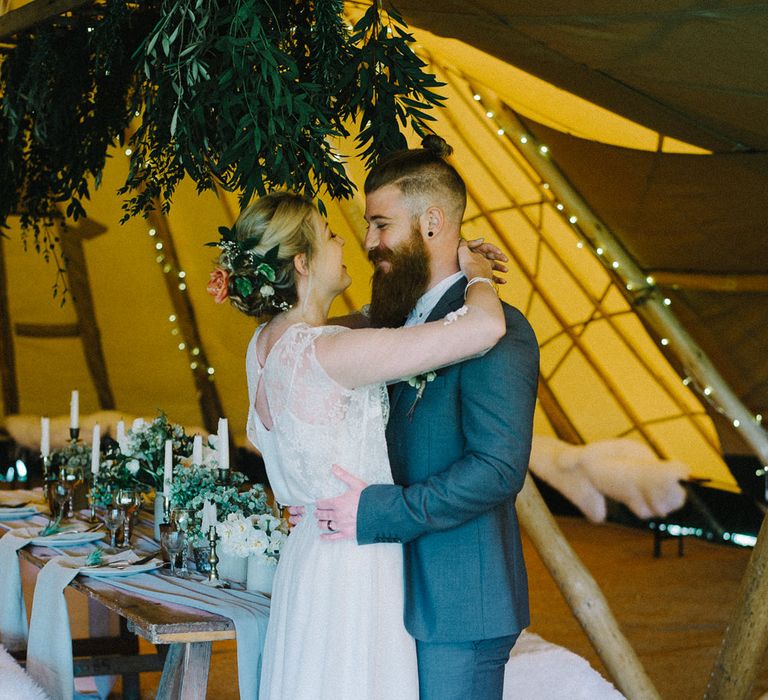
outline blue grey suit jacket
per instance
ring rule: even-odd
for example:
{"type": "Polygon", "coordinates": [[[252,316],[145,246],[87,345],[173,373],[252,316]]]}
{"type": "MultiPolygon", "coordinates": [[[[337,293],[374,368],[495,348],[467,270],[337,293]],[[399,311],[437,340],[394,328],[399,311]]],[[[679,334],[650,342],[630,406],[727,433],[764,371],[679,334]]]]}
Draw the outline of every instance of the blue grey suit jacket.
{"type": "MultiPolygon", "coordinates": [[[[417,392],[404,381],[393,387],[387,439],[395,485],[373,484],[362,491],[358,512],[357,543],[404,542],[405,572],[405,625],[410,634],[421,641],[452,642],[486,639],[515,634],[529,624],[527,582],[514,499],[523,485],[529,459],[539,364],[538,344],[531,327],[519,311],[504,304],[508,332],[487,354],[440,370],[435,380],[428,384],[410,419],[407,415],[417,392]]],[[[462,305],[466,280],[459,281],[447,291],[427,320],[439,319],[462,305]]]]}

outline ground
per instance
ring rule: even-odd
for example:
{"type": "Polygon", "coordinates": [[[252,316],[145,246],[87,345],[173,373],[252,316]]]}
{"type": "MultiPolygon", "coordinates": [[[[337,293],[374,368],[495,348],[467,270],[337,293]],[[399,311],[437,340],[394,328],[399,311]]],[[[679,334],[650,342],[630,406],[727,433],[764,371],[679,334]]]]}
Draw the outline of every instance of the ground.
{"type": "MultiPolygon", "coordinates": [[[[621,627],[664,700],[701,700],[729,618],[734,608],[739,587],[751,550],[721,546],[695,539],[685,539],[684,557],[678,557],[676,541],[663,542],[661,558],[653,558],[653,539],[650,532],[612,524],[595,525],[578,518],[558,517],[558,523],[569,541],[601,587],[621,627]]],[[[532,623],[531,631],[584,657],[607,678],[607,673],[528,539],[524,542],[530,582],[532,623]]],[[[238,697],[234,669],[236,662],[234,642],[214,643],[208,698],[215,700],[234,700],[238,697]]],[[[142,698],[154,698],[160,674],[143,674],[142,679],[142,698]]],[[[751,697],[756,698],[768,691],[768,669],[764,669],[751,697]]]]}

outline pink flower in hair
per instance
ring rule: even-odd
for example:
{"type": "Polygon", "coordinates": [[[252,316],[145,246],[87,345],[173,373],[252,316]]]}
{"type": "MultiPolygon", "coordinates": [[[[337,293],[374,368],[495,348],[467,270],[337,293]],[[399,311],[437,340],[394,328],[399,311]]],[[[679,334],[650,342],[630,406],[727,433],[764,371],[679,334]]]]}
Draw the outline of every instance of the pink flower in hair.
{"type": "Polygon", "coordinates": [[[214,297],[214,301],[219,305],[228,299],[228,287],[230,272],[217,266],[210,274],[210,279],[207,288],[207,292],[214,297]]]}

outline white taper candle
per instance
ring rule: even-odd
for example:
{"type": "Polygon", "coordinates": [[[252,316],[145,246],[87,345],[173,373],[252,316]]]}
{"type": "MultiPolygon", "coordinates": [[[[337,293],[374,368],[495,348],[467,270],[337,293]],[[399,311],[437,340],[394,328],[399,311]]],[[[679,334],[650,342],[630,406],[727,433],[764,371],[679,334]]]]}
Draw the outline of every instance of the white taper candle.
{"type": "Polygon", "coordinates": [[[229,447],[228,426],[228,422],[226,418],[220,418],[218,424],[218,438],[217,442],[218,460],[219,468],[225,469],[229,469],[229,447]]]}
{"type": "Polygon", "coordinates": [[[100,426],[97,422],[93,427],[92,440],[91,463],[91,471],[94,476],[98,475],[100,464],[100,426]]]}
{"type": "Polygon", "coordinates": [[[203,453],[202,436],[196,434],[193,439],[193,443],[192,456],[191,458],[192,464],[199,466],[203,464],[203,453]]]}
{"type": "Polygon", "coordinates": [[[79,394],[78,390],[74,390],[71,392],[70,413],[70,426],[73,430],[79,428],[79,394]]]}
{"type": "Polygon", "coordinates": [[[173,455],[173,445],[172,440],[166,440],[165,445],[165,449],[163,490],[165,495],[169,497],[172,481],[173,455]]]}
{"type": "Polygon", "coordinates": [[[41,456],[45,458],[49,457],[50,453],[50,418],[44,415],[41,419],[41,441],[40,448],[41,456]]]}

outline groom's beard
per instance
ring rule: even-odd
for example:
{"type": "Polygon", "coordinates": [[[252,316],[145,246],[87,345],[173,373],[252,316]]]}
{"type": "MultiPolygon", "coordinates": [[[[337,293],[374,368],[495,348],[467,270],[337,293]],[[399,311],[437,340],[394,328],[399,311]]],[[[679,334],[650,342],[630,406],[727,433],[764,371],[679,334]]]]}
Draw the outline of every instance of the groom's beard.
{"type": "Polygon", "coordinates": [[[376,266],[372,280],[372,298],[370,308],[370,319],[372,327],[401,327],[420,297],[427,291],[430,278],[429,254],[418,228],[414,227],[411,239],[394,250],[376,248],[368,252],[368,256],[372,263],[376,266]],[[390,265],[389,270],[384,271],[376,264],[386,260],[390,265]]]}

